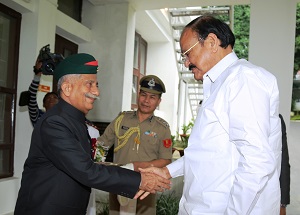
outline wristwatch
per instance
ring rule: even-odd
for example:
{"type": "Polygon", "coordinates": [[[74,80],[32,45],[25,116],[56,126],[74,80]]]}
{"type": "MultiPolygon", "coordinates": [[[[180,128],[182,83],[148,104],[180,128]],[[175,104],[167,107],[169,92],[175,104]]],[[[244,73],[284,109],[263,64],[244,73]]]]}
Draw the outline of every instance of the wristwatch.
{"type": "Polygon", "coordinates": [[[281,204],[282,209],[283,208],[286,208],[287,206],[287,204],[281,204]]]}

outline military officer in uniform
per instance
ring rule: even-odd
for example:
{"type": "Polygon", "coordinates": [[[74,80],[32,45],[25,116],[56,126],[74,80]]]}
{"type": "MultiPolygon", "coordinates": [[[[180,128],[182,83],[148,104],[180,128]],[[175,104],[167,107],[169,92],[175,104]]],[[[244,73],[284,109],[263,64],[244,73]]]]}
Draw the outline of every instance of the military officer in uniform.
{"type": "MultiPolygon", "coordinates": [[[[157,76],[151,75],[146,75],[140,81],[140,91],[138,97],[138,111],[125,111],[123,112],[109,124],[104,133],[98,140],[102,145],[109,146],[114,145],[114,163],[122,164],[122,165],[126,164],[136,171],[139,171],[138,168],[144,168],[153,166],[158,167],[163,167],[170,163],[171,163],[172,152],[171,135],[168,123],[161,118],[154,115],[155,110],[161,101],[161,95],[166,92],[164,84],[157,76]]],[[[143,200],[137,200],[136,209],[137,210],[130,214],[156,215],[156,199],[154,193],[143,200]]],[[[110,194],[110,215],[120,214],[120,201],[115,194],[110,194]]]]}

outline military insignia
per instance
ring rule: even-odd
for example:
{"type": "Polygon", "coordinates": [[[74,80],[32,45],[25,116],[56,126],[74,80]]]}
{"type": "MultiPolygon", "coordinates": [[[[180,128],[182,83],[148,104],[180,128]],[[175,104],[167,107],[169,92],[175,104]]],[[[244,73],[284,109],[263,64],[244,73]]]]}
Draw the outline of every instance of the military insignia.
{"type": "Polygon", "coordinates": [[[154,78],[153,78],[149,80],[148,84],[150,87],[154,87],[155,86],[155,82],[154,78]]]}
{"type": "Polygon", "coordinates": [[[157,122],[158,122],[162,125],[167,128],[169,127],[169,125],[165,120],[161,118],[156,116],[156,118],[157,122]]]}
{"type": "Polygon", "coordinates": [[[172,140],[170,139],[164,139],[163,141],[164,147],[169,148],[170,148],[172,144],[172,140]]]}
{"type": "Polygon", "coordinates": [[[147,132],[146,130],[144,134],[148,136],[151,136],[157,138],[157,133],[156,133],[152,131],[148,130],[147,132]]]}

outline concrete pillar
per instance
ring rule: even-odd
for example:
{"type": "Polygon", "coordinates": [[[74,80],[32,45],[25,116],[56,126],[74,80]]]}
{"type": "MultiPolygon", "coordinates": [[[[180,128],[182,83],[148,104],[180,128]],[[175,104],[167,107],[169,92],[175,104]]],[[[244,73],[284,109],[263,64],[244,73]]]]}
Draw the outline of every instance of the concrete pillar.
{"type": "Polygon", "coordinates": [[[92,42],[88,44],[80,44],[80,48],[79,52],[83,52],[87,51],[95,56],[99,61],[99,67],[98,77],[101,100],[95,102],[94,109],[86,116],[91,120],[96,121],[109,122],[113,120],[121,110],[130,110],[131,106],[131,95],[132,85],[133,63],[134,43],[135,27],[135,12],[128,3],[122,3],[120,4],[112,4],[95,6],[93,5],[85,5],[83,9],[83,18],[82,23],[87,26],[93,29],[92,42]],[[85,11],[89,11],[89,13],[85,13],[85,11]]]}
{"type": "Polygon", "coordinates": [[[295,0],[288,1],[284,0],[252,0],[251,3],[250,29],[249,48],[249,61],[267,69],[277,77],[280,93],[280,111],[288,123],[290,112],[293,74],[294,56],[296,13],[296,4],[295,0]]]}

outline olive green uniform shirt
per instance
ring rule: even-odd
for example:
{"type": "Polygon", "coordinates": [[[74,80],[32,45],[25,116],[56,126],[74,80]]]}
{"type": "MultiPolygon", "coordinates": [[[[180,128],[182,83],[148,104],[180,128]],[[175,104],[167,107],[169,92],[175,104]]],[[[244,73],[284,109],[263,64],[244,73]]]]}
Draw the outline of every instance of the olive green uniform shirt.
{"type": "Polygon", "coordinates": [[[127,111],[120,114],[124,114],[124,117],[121,122],[119,128],[115,132],[115,127],[116,121],[120,115],[109,124],[104,133],[98,140],[103,144],[110,147],[114,144],[115,150],[118,145],[118,140],[117,136],[123,136],[126,131],[131,128],[139,126],[140,132],[140,144],[136,143],[135,139],[138,133],[134,132],[130,137],[129,135],[128,140],[125,146],[121,148],[116,152],[114,152],[114,163],[123,164],[130,163],[136,161],[151,161],[157,159],[172,159],[172,153],[171,134],[168,123],[161,118],[153,115],[147,119],[140,123],[136,111],[127,111]]]}

